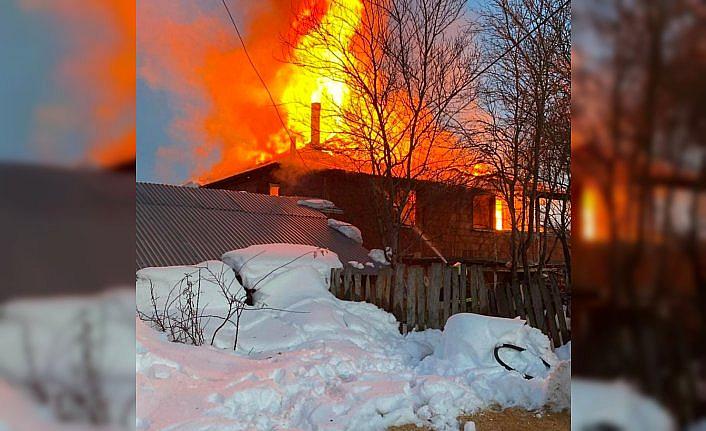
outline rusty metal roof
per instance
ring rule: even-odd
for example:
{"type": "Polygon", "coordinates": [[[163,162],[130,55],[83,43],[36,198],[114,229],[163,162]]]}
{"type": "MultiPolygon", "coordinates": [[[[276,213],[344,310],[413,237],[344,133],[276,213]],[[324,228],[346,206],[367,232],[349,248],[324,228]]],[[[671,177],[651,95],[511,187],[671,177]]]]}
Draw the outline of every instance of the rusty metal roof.
{"type": "Polygon", "coordinates": [[[297,205],[297,199],[236,191],[176,186],[146,183],[136,183],[136,265],[138,269],[146,267],[194,264],[211,259],[219,259],[224,252],[257,244],[280,243],[303,244],[326,248],[336,253],[344,264],[349,261],[369,262],[368,250],[327,225],[327,217],[318,211],[297,205]]]}

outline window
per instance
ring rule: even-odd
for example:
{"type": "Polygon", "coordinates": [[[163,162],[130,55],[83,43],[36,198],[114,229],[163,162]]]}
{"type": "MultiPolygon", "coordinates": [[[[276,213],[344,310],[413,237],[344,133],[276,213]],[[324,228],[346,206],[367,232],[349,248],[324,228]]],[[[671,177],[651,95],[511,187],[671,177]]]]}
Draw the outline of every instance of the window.
{"type": "Polygon", "coordinates": [[[279,196],[280,192],[280,186],[279,184],[271,183],[269,185],[269,195],[272,196],[279,196]]]}
{"type": "Polygon", "coordinates": [[[473,197],[472,213],[473,223],[473,229],[492,229],[494,217],[493,213],[494,207],[494,197],[491,195],[481,194],[483,195],[477,195],[473,197]]]}
{"type": "Polygon", "coordinates": [[[495,197],[495,230],[499,231],[503,230],[503,205],[504,207],[503,202],[500,198],[495,197]]]}

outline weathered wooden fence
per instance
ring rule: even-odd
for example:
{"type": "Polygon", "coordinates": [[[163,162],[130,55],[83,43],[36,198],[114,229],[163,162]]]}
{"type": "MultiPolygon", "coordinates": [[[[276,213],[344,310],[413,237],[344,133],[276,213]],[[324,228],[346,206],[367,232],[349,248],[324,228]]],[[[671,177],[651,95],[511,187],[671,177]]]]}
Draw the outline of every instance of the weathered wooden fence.
{"type": "Polygon", "coordinates": [[[349,267],[332,270],[331,291],[337,297],[344,300],[363,301],[372,303],[393,314],[402,324],[401,330],[405,332],[417,329],[442,328],[449,316],[457,313],[468,312],[501,317],[520,317],[527,320],[530,325],[541,330],[551,338],[556,346],[566,343],[571,338],[556,278],[552,274],[548,277],[535,277],[528,287],[522,284],[514,286],[507,282],[498,283],[486,282],[483,267],[461,265],[451,266],[435,263],[427,266],[399,265],[394,269],[381,269],[376,276],[349,267]]]}

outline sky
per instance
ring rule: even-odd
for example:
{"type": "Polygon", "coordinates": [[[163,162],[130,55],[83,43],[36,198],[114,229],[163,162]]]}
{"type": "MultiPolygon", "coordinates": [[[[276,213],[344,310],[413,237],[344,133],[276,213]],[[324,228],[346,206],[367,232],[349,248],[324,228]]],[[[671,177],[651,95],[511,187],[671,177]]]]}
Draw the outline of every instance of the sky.
{"type": "MultiPolygon", "coordinates": [[[[62,47],[58,38],[53,37],[57,29],[48,18],[30,14],[21,9],[14,0],[0,2],[0,50],[3,54],[0,58],[0,100],[4,101],[0,105],[0,160],[27,162],[46,158],[36,146],[31,145],[36,106],[45,101],[61,98],[60,92],[53,82],[53,70],[62,47]]],[[[77,156],[69,152],[57,156],[54,161],[59,162],[69,160],[77,156]]]]}

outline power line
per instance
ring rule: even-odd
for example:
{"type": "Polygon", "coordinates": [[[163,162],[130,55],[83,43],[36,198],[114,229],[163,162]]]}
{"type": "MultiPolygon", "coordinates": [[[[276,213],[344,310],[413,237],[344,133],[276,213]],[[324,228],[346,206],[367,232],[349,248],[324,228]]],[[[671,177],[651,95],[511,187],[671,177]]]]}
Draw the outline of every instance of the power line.
{"type": "Polygon", "coordinates": [[[567,0],[559,6],[533,28],[512,45],[505,50],[502,54],[495,59],[488,65],[475,75],[471,80],[472,81],[476,79],[481,75],[486,72],[491,68],[506,55],[511,51],[517,47],[523,42],[538,29],[543,26],[560,11],[565,7],[570,4],[571,0],[567,0]]]}
{"type": "Polygon", "coordinates": [[[248,61],[258,78],[267,93],[272,105],[283,128],[287,134],[290,140],[291,147],[298,155],[306,167],[306,163],[296,147],[296,142],[289,129],[285,124],[277,105],[265,81],[259,72],[247,49],[245,42],[229,8],[225,0],[221,1],[226,10],[240,42],[243,48],[243,50],[248,61]]]}

